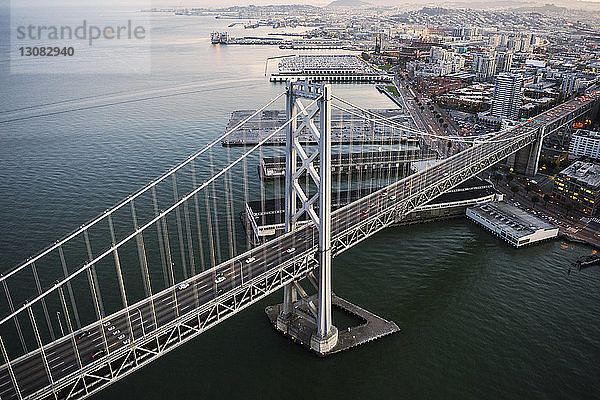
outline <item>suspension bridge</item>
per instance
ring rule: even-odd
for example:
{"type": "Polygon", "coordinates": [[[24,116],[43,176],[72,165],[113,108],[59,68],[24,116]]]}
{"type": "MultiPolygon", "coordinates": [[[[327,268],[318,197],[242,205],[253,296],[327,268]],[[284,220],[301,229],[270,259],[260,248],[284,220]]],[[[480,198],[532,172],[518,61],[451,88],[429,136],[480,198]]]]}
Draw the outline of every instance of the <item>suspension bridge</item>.
{"type": "Polygon", "coordinates": [[[313,323],[308,347],[323,356],[333,351],[338,343],[338,332],[332,319],[331,259],[394,223],[403,216],[504,159],[522,173],[536,173],[543,137],[578,119],[598,113],[600,93],[595,92],[567,102],[528,121],[480,140],[458,137],[438,137],[363,108],[333,94],[329,85],[289,81],[285,91],[165,174],[0,277],[4,294],[0,299],[0,348],[4,362],[0,369],[0,399],[81,399],[97,392],[283,287],[283,301],[276,318],[275,327],[289,335],[302,303],[304,319],[313,323]],[[275,198],[285,198],[285,233],[253,247],[240,217],[249,199],[265,201],[275,198]],[[255,144],[239,147],[219,146],[232,132],[240,133],[257,115],[285,99],[286,121],[255,144]],[[263,180],[256,171],[261,159],[286,159],[283,179],[263,180]],[[331,195],[367,187],[366,195],[332,212],[331,195]],[[349,134],[343,144],[331,145],[331,115],[334,108],[349,134]],[[359,154],[360,166],[332,172],[332,160],[352,160],[343,154],[359,154]],[[396,165],[399,152],[422,166],[409,171],[396,165]],[[397,135],[418,139],[420,151],[406,151],[397,135]],[[286,140],[279,146],[262,146],[284,131],[286,140]],[[316,293],[309,295],[299,283],[306,278],[314,284],[316,293]],[[449,140],[460,144],[454,153],[440,154],[449,140]],[[353,140],[352,132],[361,127],[360,137],[376,136],[378,140],[353,140]],[[364,160],[373,156],[377,169],[364,160]],[[433,148],[438,152],[437,160],[430,160],[433,148]],[[391,138],[387,144],[380,137],[391,138]]]}

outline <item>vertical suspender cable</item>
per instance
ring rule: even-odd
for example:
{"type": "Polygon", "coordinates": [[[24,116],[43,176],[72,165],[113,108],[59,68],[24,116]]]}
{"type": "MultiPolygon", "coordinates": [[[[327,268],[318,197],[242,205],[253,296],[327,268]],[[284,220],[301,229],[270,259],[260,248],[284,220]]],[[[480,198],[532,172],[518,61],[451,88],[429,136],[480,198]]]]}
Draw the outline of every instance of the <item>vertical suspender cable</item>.
{"type": "MultiPolygon", "coordinates": [[[[145,247],[143,239],[143,233],[136,234],[136,242],[139,262],[141,274],[142,281],[144,286],[145,297],[149,297],[151,294],[151,289],[149,280],[145,278],[147,277],[148,269],[145,253],[145,247]]],[[[138,224],[134,201],[133,199],[130,203],[132,218],[135,231],[138,229],[138,224]]]]}
{"type": "MultiPolygon", "coordinates": [[[[72,286],[71,281],[67,281],[66,285],[69,295],[69,297],[73,311],[77,328],[79,329],[82,327],[79,316],[78,310],[76,305],[75,298],[72,286]]],[[[63,272],[65,278],[67,278],[69,274],[68,273],[67,267],[62,246],[58,248],[63,272]]]]}
{"type": "MultiPolygon", "coordinates": [[[[104,309],[97,276],[95,266],[95,264],[87,264],[89,265],[87,269],[88,279],[95,307],[96,315],[99,321],[104,315],[104,309]]],[[[91,262],[94,258],[92,252],[91,245],[87,229],[83,233],[84,238],[89,260],[91,262]]]]}
{"type": "MultiPolygon", "coordinates": [[[[118,253],[118,249],[114,247],[114,252],[113,251],[116,272],[120,291],[123,308],[126,309],[128,308],[128,302],[121,269],[120,258],[118,253]]],[[[111,215],[108,215],[108,221],[109,227],[112,243],[112,247],[115,246],[116,241],[116,236],[115,238],[114,228],[111,215]]],[[[127,311],[127,319],[130,336],[132,340],[134,339],[131,318],[129,311],[127,311]]]]}
{"type": "MultiPolygon", "coordinates": [[[[73,332],[73,328],[69,312],[62,287],[63,286],[59,286],[58,290],[61,303],[63,311],[69,332],[71,335],[73,332]]],[[[79,351],[74,335],[70,336],[75,355],[79,363],[79,368],[82,368],[82,364],[80,355],[79,351]]]]}
{"type": "MultiPolygon", "coordinates": [[[[198,245],[200,257],[201,268],[203,272],[205,269],[203,237],[202,233],[199,206],[198,194],[196,192],[193,197],[194,197],[194,205],[196,220],[197,229],[198,237],[198,245]]],[[[197,182],[195,172],[195,161],[192,161],[190,165],[191,167],[191,174],[192,184],[195,190],[197,186],[197,182]]]]}
{"type": "MultiPolygon", "coordinates": [[[[242,162],[243,173],[244,207],[244,211],[246,214],[246,219],[245,223],[246,231],[246,250],[250,250],[252,246],[251,244],[252,232],[249,232],[252,228],[250,220],[252,217],[249,212],[248,184],[247,165],[247,159],[245,156],[242,162]]],[[[262,176],[259,176],[259,180],[261,181],[266,178],[266,171],[261,170],[259,171],[259,175],[263,172],[262,176]]],[[[244,143],[246,143],[247,130],[245,128],[243,132],[244,139],[244,143]]],[[[262,161],[259,157],[259,165],[262,161]]]]}
{"type": "Polygon", "coordinates": [[[196,274],[195,261],[193,247],[193,241],[192,237],[188,203],[187,201],[183,203],[184,220],[185,226],[188,245],[188,255],[190,263],[190,272],[191,276],[195,276],[196,274]]]}
{"type": "MultiPolygon", "coordinates": [[[[186,257],[185,253],[185,249],[181,219],[180,207],[179,206],[175,208],[177,230],[179,245],[180,254],[183,274],[183,278],[186,279],[188,278],[186,257]]],[[[179,199],[178,191],[177,187],[176,174],[173,174],[172,176],[173,196],[175,204],[179,199]]]]}
{"type": "MultiPolygon", "coordinates": [[[[55,335],[54,331],[49,315],[45,298],[42,298],[41,301],[42,306],[47,325],[52,340],[55,340],[55,335]]],[[[41,286],[35,263],[31,264],[37,291],[38,289],[38,294],[42,294],[41,286]]]]}
{"type": "Polygon", "coordinates": [[[23,398],[19,387],[12,367],[11,362],[8,357],[8,355],[2,337],[0,337],[0,344],[2,349],[2,353],[4,358],[7,365],[7,368],[9,372],[10,378],[14,387],[19,400],[22,400],[23,398]]]}
{"type": "MultiPolygon", "coordinates": [[[[165,288],[169,286],[169,282],[167,270],[167,265],[165,248],[163,240],[164,240],[164,236],[162,230],[162,226],[160,222],[158,222],[154,225],[156,225],[161,262],[163,273],[165,288]]],[[[152,188],[153,205],[154,209],[155,217],[159,215],[159,211],[156,191],[154,186],[152,188]]]]}
{"type": "Polygon", "coordinates": [[[215,253],[213,232],[212,223],[212,217],[211,210],[210,201],[208,193],[208,187],[204,191],[205,197],[205,201],[207,224],[208,235],[209,247],[209,253],[211,265],[208,267],[211,268],[216,265],[216,260],[215,253]]]}
{"type": "MultiPolygon", "coordinates": [[[[31,323],[34,331],[34,335],[37,343],[40,350],[42,359],[50,385],[53,387],[54,385],[54,380],[52,376],[50,368],[43,344],[37,325],[33,312],[32,307],[29,307],[28,310],[31,323]]],[[[54,388],[52,391],[54,392],[54,388]]]]}
{"type": "MultiPolygon", "coordinates": [[[[17,315],[15,315],[14,318],[16,329],[24,351],[24,353],[28,353],[27,347],[17,315]]],[[[15,313],[14,305],[9,290],[6,279],[2,281],[2,282],[11,313],[15,313]]]]}
{"type": "MultiPolygon", "coordinates": [[[[218,264],[220,264],[222,259],[220,239],[219,222],[219,217],[215,187],[216,186],[215,182],[211,183],[213,205],[214,221],[214,231],[216,250],[216,259],[218,264]]],[[[214,165],[212,148],[209,153],[210,157],[210,166],[211,176],[213,175],[214,165]]]]}
{"type": "MultiPolygon", "coordinates": [[[[136,237],[137,248],[138,250],[138,255],[142,276],[142,280],[144,284],[145,291],[146,297],[149,297],[154,321],[155,327],[158,328],[158,324],[156,314],[154,302],[152,295],[152,290],[150,277],[147,262],[145,247],[143,239],[143,232],[140,232],[136,237]]],[[[132,198],[131,203],[131,209],[134,226],[134,229],[137,231],[139,227],[138,225],[134,202],[132,198]]],[[[158,220],[156,223],[159,224],[158,220]]]]}
{"type": "MultiPolygon", "coordinates": [[[[231,181],[231,171],[227,171],[224,177],[225,188],[226,192],[227,211],[228,215],[229,235],[229,242],[230,258],[233,258],[236,253],[236,249],[235,242],[236,238],[235,229],[234,205],[233,200],[234,197],[233,188],[231,181]]],[[[230,149],[228,145],[226,150],[227,156],[227,160],[228,166],[231,162],[230,149]]]]}

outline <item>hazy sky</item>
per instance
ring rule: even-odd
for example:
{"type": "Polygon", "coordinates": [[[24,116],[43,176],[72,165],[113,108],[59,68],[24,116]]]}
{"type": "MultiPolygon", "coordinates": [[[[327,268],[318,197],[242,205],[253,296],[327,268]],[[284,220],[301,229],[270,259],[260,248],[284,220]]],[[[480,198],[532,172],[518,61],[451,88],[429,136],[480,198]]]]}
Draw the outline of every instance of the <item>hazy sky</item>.
{"type": "MultiPolygon", "coordinates": [[[[22,7],[29,5],[36,7],[42,6],[73,6],[92,5],[104,8],[113,6],[138,8],[157,7],[221,7],[235,5],[244,5],[253,4],[257,5],[280,4],[307,4],[321,6],[329,4],[332,0],[0,0],[0,4],[5,2],[22,7]]],[[[380,0],[362,0],[373,5],[391,5],[400,6],[405,5],[412,8],[418,5],[434,5],[441,6],[449,4],[457,4],[468,7],[469,3],[488,3],[491,7],[497,4],[498,0],[380,0]]],[[[600,0],[500,0],[500,4],[510,2],[516,5],[522,4],[524,5],[553,3],[557,5],[564,5],[591,4],[600,4],[600,0]]]]}
{"type": "MultiPolygon", "coordinates": [[[[258,5],[281,4],[307,4],[319,6],[323,6],[328,4],[333,0],[150,0],[153,7],[219,7],[235,5],[246,5],[251,4],[258,5]]],[[[488,3],[492,6],[497,4],[498,0],[476,0],[472,1],[468,0],[362,0],[368,3],[375,5],[391,5],[400,6],[405,5],[413,9],[417,5],[433,5],[442,6],[445,4],[453,4],[460,3],[466,6],[471,2],[479,4],[488,3]]],[[[593,3],[600,5],[600,0],[508,0],[516,5],[523,4],[544,4],[573,5],[584,2],[588,4],[593,3]]],[[[124,4],[122,0],[119,4],[124,4]]],[[[504,3],[502,0],[499,2],[504,3]]]]}

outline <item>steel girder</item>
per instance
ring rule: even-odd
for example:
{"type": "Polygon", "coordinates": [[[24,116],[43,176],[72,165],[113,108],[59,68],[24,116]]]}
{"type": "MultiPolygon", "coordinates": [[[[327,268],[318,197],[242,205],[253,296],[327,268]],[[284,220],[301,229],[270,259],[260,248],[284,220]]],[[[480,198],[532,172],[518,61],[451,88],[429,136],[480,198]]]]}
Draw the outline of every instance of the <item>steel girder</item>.
{"type": "MultiPolygon", "coordinates": [[[[481,144],[464,151],[482,153],[474,163],[467,163],[460,169],[453,169],[449,164],[448,177],[435,181],[430,185],[417,193],[403,199],[401,198],[393,205],[379,214],[351,226],[351,228],[333,237],[334,255],[339,254],[381,230],[393,224],[399,217],[407,214],[419,207],[427,203],[466,180],[488,168],[537,139],[539,132],[536,130],[515,141],[499,147],[495,143],[489,144],[490,151],[484,152],[485,144],[481,144]]],[[[398,182],[388,186],[388,190],[397,188],[398,182]]],[[[427,174],[428,169],[413,175],[414,176],[427,174]]],[[[444,160],[438,165],[443,166],[444,160]]],[[[404,178],[400,183],[408,179],[404,178]]]]}
{"type": "Polygon", "coordinates": [[[298,256],[287,263],[274,268],[204,305],[149,333],[145,338],[132,342],[129,347],[120,349],[47,387],[24,398],[29,399],[84,399],[101,390],[207,330],[295,280],[302,279],[312,270],[318,267],[318,249],[314,248],[298,256]]]}

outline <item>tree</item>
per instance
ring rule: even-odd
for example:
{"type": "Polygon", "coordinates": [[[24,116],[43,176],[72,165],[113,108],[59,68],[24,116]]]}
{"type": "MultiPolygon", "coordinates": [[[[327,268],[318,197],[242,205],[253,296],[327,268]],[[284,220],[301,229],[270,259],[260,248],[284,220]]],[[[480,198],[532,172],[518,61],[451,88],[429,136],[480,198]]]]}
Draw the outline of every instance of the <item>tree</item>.
{"type": "MultiPolygon", "coordinates": [[[[528,183],[524,185],[524,188],[526,192],[526,194],[530,194],[528,193],[530,192],[532,188],[530,184],[528,183]]],[[[539,202],[539,199],[538,200],[539,202]]]]}
{"type": "Polygon", "coordinates": [[[497,183],[502,180],[502,175],[498,173],[494,173],[491,177],[491,179],[497,183]]]}
{"type": "Polygon", "coordinates": [[[550,201],[550,195],[548,194],[544,194],[542,197],[543,200],[545,204],[546,209],[547,207],[547,206],[550,201]]]}
{"type": "Polygon", "coordinates": [[[498,167],[497,164],[495,164],[491,166],[490,169],[493,173],[494,172],[498,171],[498,167]]]}
{"type": "Polygon", "coordinates": [[[531,198],[531,200],[533,204],[533,208],[535,208],[536,202],[537,204],[540,200],[539,196],[537,195],[533,195],[531,198]]]}
{"type": "Polygon", "coordinates": [[[509,181],[509,183],[514,179],[514,175],[510,173],[506,175],[506,179],[508,183],[509,181]]]}
{"type": "Polygon", "coordinates": [[[512,187],[511,185],[511,190],[514,194],[518,193],[520,189],[519,188],[517,185],[513,185],[512,187]]]}
{"type": "Polygon", "coordinates": [[[566,202],[564,205],[567,212],[567,215],[569,215],[571,211],[572,211],[574,207],[573,203],[569,201],[570,202],[566,202]]]}

